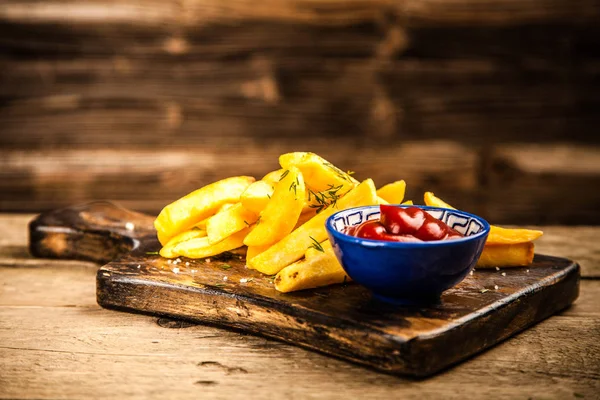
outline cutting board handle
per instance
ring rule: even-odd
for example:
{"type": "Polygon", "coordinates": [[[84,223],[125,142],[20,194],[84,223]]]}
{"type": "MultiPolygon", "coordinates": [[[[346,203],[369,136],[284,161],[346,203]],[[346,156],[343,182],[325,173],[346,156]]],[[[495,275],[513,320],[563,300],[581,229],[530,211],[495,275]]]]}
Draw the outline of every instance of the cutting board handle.
{"type": "Polygon", "coordinates": [[[33,256],[45,258],[75,259],[91,261],[104,264],[141,246],[155,249],[159,248],[153,223],[154,217],[128,210],[114,203],[103,201],[98,201],[64,208],[43,213],[29,223],[30,251],[33,256]]]}

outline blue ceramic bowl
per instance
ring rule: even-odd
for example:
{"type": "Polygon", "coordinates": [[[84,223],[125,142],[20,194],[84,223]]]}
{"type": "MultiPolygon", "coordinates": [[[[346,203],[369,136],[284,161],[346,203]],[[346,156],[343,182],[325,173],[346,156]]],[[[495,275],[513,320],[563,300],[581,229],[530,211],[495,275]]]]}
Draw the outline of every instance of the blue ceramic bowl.
{"type": "Polygon", "coordinates": [[[348,275],[356,282],[363,285],[372,291],[374,296],[382,300],[395,303],[403,303],[421,299],[429,299],[439,297],[441,293],[462,281],[475,265],[483,249],[490,227],[488,223],[480,217],[461,211],[436,207],[418,206],[421,208],[463,234],[464,238],[449,240],[411,243],[391,242],[359,238],[344,233],[346,228],[360,224],[365,221],[379,218],[380,214],[379,205],[352,208],[335,213],[326,220],[326,228],[336,256],[348,275]]]}

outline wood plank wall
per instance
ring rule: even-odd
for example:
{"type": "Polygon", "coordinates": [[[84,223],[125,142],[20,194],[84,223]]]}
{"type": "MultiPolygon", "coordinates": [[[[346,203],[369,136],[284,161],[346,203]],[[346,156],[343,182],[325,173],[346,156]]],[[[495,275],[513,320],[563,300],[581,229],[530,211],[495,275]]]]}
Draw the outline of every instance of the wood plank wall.
{"type": "Polygon", "coordinates": [[[240,0],[123,0],[116,2],[101,0],[5,0],[0,8],[0,211],[40,211],[82,201],[108,198],[137,210],[154,213],[167,203],[204,184],[229,175],[251,174],[258,177],[277,167],[277,156],[284,151],[313,150],[360,178],[373,177],[378,185],[401,178],[407,180],[409,196],[419,202],[424,190],[432,190],[456,206],[475,212],[496,223],[543,224],[600,224],[600,198],[600,1],[594,0],[346,0],[266,0],[259,2],[240,0]]]}

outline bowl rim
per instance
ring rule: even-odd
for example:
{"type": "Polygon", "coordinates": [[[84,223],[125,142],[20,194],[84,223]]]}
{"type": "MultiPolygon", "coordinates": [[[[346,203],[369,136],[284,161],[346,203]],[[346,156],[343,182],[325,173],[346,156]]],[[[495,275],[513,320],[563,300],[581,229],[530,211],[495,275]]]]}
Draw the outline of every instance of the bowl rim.
{"type": "Polygon", "coordinates": [[[379,208],[380,205],[357,206],[338,211],[327,218],[325,225],[328,232],[337,239],[370,248],[377,247],[399,248],[403,249],[412,248],[421,248],[441,246],[450,246],[456,244],[477,240],[488,235],[491,228],[490,224],[480,216],[456,209],[432,206],[416,205],[388,204],[390,205],[402,208],[417,207],[425,210],[438,210],[455,212],[475,219],[482,224],[484,229],[480,232],[473,235],[463,237],[459,239],[416,242],[394,242],[371,239],[359,238],[336,230],[333,226],[333,222],[336,216],[344,212],[374,208],[379,208]]]}

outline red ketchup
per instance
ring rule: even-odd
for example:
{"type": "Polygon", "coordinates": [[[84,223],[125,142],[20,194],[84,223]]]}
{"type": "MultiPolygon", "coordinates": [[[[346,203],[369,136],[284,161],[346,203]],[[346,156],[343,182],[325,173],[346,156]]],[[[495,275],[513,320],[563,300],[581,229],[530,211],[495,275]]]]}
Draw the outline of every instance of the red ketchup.
{"type": "Polygon", "coordinates": [[[357,226],[349,228],[346,232],[347,234],[361,238],[397,242],[417,242],[453,239],[463,237],[463,235],[443,222],[433,217],[423,210],[417,207],[402,208],[390,205],[380,205],[380,219],[367,221],[357,226]]]}

